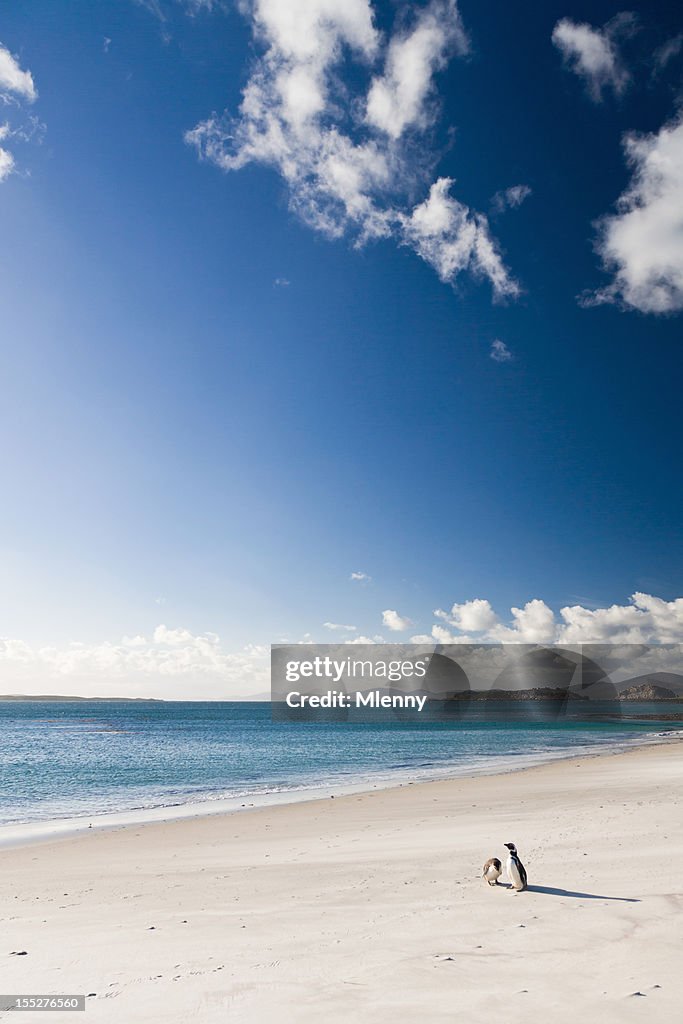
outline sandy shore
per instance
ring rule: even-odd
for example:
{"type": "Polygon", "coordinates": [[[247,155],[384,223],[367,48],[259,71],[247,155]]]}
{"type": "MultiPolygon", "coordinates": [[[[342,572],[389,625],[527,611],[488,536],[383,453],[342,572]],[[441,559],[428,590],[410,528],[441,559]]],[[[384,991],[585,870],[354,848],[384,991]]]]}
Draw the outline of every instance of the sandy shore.
{"type": "MultiPolygon", "coordinates": [[[[5,993],[89,992],[85,1019],[94,1022],[311,1022],[494,1022],[672,1022],[680,1020],[683,983],[681,928],[683,843],[683,744],[672,744],[615,755],[565,761],[502,776],[442,781],[233,814],[101,831],[0,852],[0,989],[5,993]],[[480,866],[489,855],[503,856],[505,841],[515,841],[529,872],[530,891],[519,894],[482,884],[480,866]]],[[[21,1020],[46,1019],[27,1012],[21,1020]]],[[[58,1020],[80,1019],[60,1012],[58,1020]]]]}

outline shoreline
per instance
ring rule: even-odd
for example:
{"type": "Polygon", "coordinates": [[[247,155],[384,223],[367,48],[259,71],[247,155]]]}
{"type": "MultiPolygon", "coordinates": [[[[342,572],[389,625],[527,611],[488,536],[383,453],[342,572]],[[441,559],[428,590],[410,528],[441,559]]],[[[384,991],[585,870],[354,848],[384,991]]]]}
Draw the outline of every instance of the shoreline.
{"type": "Polygon", "coordinates": [[[7,992],[83,992],[92,1021],[144,1020],[148,1024],[222,1024],[227,1019],[243,1024],[319,1024],[320,1018],[338,1024],[357,1018],[367,1024],[464,1019],[470,1024],[488,1024],[502,1015],[513,1024],[568,1024],[579,1018],[617,1024],[677,1019],[683,994],[677,938],[683,899],[677,867],[683,857],[683,747],[674,742],[639,745],[609,757],[594,753],[495,776],[464,777],[258,809],[250,815],[220,815],[87,832],[54,842],[0,850],[1,961],[7,992]],[[504,843],[515,841],[529,875],[529,890],[518,894],[482,883],[482,864],[491,854],[505,858],[504,843]]]}
{"type": "Polygon", "coordinates": [[[580,759],[613,757],[633,751],[683,742],[683,730],[668,730],[657,733],[646,733],[623,740],[546,753],[529,755],[526,763],[520,764],[525,755],[501,755],[499,765],[490,757],[485,759],[485,765],[478,769],[469,764],[456,771],[452,765],[425,770],[411,767],[392,769],[353,781],[296,787],[282,791],[269,791],[221,798],[160,805],[14,823],[0,824],[0,851],[71,839],[84,833],[110,831],[207,818],[228,816],[270,808],[313,803],[325,799],[369,794],[413,786],[480,778],[492,778],[519,774],[546,766],[580,759]]]}

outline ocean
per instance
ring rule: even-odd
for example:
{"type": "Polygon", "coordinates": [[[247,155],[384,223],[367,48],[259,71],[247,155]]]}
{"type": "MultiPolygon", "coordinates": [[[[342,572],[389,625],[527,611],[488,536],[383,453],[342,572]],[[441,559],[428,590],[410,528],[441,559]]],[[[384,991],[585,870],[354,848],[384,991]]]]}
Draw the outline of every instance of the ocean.
{"type": "Polygon", "coordinates": [[[627,720],[611,708],[591,722],[547,714],[538,706],[506,712],[503,701],[472,707],[461,721],[400,722],[389,712],[361,722],[273,722],[269,703],[112,701],[42,701],[0,702],[0,834],[7,827],[53,822],[85,827],[95,818],[97,825],[246,807],[313,796],[437,778],[504,771],[567,756],[620,748],[678,730],[681,723],[666,719],[681,705],[630,703],[627,720]]]}

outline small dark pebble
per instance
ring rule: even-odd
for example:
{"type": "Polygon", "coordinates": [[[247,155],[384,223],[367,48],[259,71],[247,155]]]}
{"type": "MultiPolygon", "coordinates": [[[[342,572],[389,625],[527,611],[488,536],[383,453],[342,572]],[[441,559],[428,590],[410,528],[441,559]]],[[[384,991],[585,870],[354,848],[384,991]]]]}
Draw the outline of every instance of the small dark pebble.
{"type": "Polygon", "coordinates": [[[24,956],[28,955],[26,951],[13,951],[10,955],[24,956]]]}
{"type": "Polygon", "coordinates": [[[642,991],[637,991],[632,993],[631,994],[632,997],[644,997],[645,993],[640,992],[642,991]]]}
{"type": "Polygon", "coordinates": [[[147,929],[150,930],[155,930],[155,926],[151,926],[147,929]]]}
{"type": "Polygon", "coordinates": [[[89,992],[87,998],[96,997],[97,993],[93,992],[90,993],[89,992]]]}

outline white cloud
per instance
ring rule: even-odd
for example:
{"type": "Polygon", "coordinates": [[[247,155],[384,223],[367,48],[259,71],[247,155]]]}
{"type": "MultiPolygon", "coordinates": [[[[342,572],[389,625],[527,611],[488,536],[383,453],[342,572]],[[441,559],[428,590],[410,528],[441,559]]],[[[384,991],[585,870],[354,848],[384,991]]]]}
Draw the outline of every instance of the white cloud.
{"type": "Polygon", "coordinates": [[[25,101],[32,102],[37,98],[37,92],[31,72],[21,68],[18,61],[2,43],[0,43],[0,93],[10,93],[25,101]]]}
{"type": "Polygon", "coordinates": [[[281,288],[285,288],[290,286],[290,282],[288,278],[282,277],[275,278],[273,283],[275,287],[281,288]]]}
{"type": "Polygon", "coordinates": [[[495,339],[492,343],[490,353],[490,358],[499,363],[512,361],[513,355],[505,343],[499,339],[495,339]]]}
{"type": "Polygon", "coordinates": [[[495,193],[492,199],[492,205],[494,212],[501,213],[508,209],[517,209],[532,193],[532,189],[528,186],[523,184],[519,184],[500,191],[495,193]]]}
{"type": "MultiPolygon", "coordinates": [[[[251,644],[236,650],[227,649],[220,637],[211,631],[195,635],[189,629],[161,624],[149,635],[140,633],[101,643],[73,642],[60,647],[31,645],[17,638],[0,638],[0,693],[62,693],[89,696],[144,696],[171,699],[228,699],[268,692],[270,679],[269,648],[251,644]]],[[[481,598],[454,604],[448,612],[437,609],[430,633],[413,635],[409,642],[421,644],[545,643],[672,644],[683,644],[683,597],[669,601],[637,591],[628,604],[589,609],[579,605],[561,607],[558,617],[542,599],[529,600],[523,607],[512,607],[510,620],[503,623],[487,600],[481,598]]],[[[392,632],[403,632],[413,623],[392,608],[383,612],[384,625],[392,632]]],[[[658,671],[670,667],[643,649],[643,671],[658,671]]],[[[380,644],[386,642],[381,634],[345,639],[346,644],[380,644]]],[[[312,635],[306,633],[299,644],[313,643],[312,635]]]]}
{"type": "Polygon", "coordinates": [[[351,632],[356,631],[357,627],[354,625],[343,624],[331,622],[323,622],[323,626],[329,630],[334,631],[342,631],[351,632]]]}
{"type": "Polygon", "coordinates": [[[511,607],[512,625],[508,627],[501,624],[494,626],[489,632],[490,638],[500,642],[541,643],[551,643],[555,640],[557,631],[553,611],[541,600],[535,599],[526,603],[523,608],[511,607]]]}
{"type": "Polygon", "coordinates": [[[611,302],[646,313],[662,314],[678,312],[683,308],[683,114],[663,127],[658,132],[647,135],[628,135],[624,143],[627,159],[632,169],[631,183],[617,201],[616,212],[601,218],[596,248],[605,269],[613,274],[612,283],[584,300],[585,304],[611,302]]]}
{"type": "Polygon", "coordinates": [[[452,283],[463,271],[468,270],[478,277],[487,277],[492,285],[495,296],[499,298],[514,297],[519,294],[519,286],[510,276],[495,242],[490,233],[487,217],[471,210],[450,194],[452,179],[440,177],[431,187],[428,198],[413,209],[411,214],[402,218],[404,239],[428,263],[434,268],[442,281],[452,283]]]}
{"type": "Polygon", "coordinates": [[[422,634],[410,639],[417,643],[436,641],[440,643],[487,642],[520,643],[611,643],[664,644],[683,643],[683,598],[668,601],[637,591],[626,605],[613,605],[606,608],[588,608],[578,605],[561,607],[558,618],[550,607],[540,599],[529,600],[523,607],[512,607],[509,623],[500,621],[488,600],[478,599],[453,605],[450,611],[435,610],[435,617],[451,626],[452,632],[439,622],[433,625],[430,635],[422,634]]]}
{"type": "Polygon", "coordinates": [[[261,50],[243,93],[238,117],[211,116],[185,135],[201,157],[228,171],[236,171],[254,162],[275,168],[286,184],[291,209],[315,230],[333,239],[348,235],[360,246],[371,239],[390,238],[414,248],[449,283],[466,270],[490,281],[496,298],[515,296],[519,290],[504,264],[485,217],[450,195],[451,179],[438,179],[426,200],[411,209],[413,195],[422,190],[435,160],[425,136],[435,117],[434,76],[452,52],[465,52],[467,44],[455,0],[432,0],[415,15],[410,26],[402,22],[387,39],[375,28],[372,0],[246,0],[240,6],[251,21],[254,36],[261,50]],[[343,80],[342,72],[354,61],[354,73],[343,80]],[[383,71],[372,74],[378,62],[383,60],[383,71]]]}
{"type": "Polygon", "coordinates": [[[388,609],[382,612],[383,624],[392,631],[399,632],[406,630],[413,624],[409,618],[401,616],[396,610],[388,609]]]}
{"type": "Polygon", "coordinates": [[[623,94],[631,78],[623,63],[618,46],[619,37],[632,33],[636,23],[635,15],[623,11],[600,28],[596,28],[586,23],[577,23],[566,17],[557,22],[552,33],[552,41],[561,52],[567,65],[584,80],[590,96],[596,102],[601,102],[605,88],[611,88],[616,95],[623,94]]]}
{"type": "Polygon", "coordinates": [[[361,571],[355,571],[350,574],[349,580],[356,582],[363,582],[367,583],[372,581],[372,577],[366,573],[361,571]]]}
{"type": "MultiPolygon", "coordinates": [[[[0,101],[6,105],[17,104],[21,101],[31,103],[35,101],[38,95],[31,72],[21,68],[17,58],[0,42],[0,101]]],[[[27,142],[42,126],[34,119],[28,128],[11,129],[9,123],[0,124],[0,142],[14,137],[27,142]]],[[[15,157],[5,146],[0,146],[0,184],[15,170],[15,157]]]]}
{"type": "MultiPolygon", "coordinates": [[[[12,153],[0,146],[0,183],[13,172],[15,162],[12,153]]],[[[5,124],[0,126],[0,141],[4,140],[9,135],[9,126],[5,124]]]]}
{"type": "Polygon", "coordinates": [[[434,114],[428,102],[433,90],[433,75],[445,66],[451,52],[468,53],[469,45],[455,0],[436,0],[417,13],[414,24],[410,28],[397,31],[389,42],[386,54],[383,74],[373,79],[368,92],[366,104],[366,122],[394,139],[399,139],[408,128],[424,129],[432,122],[434,114]]]}
{"type": "Polygon", "coordinates": [[[20,641],[0,637],[0,692],[64,693],[91,696],[151,696],[172,699],[225,699],[266,691],[269,687],[269,651],[267,647],[250,645],[236,651],[226,651],[219,637],[212,632],[196,635],[184,628],[172,629],[160,624],[150,636],[139,635],[95,644],[73,643],[60,647],[32,647],[20,641]]]}
{"type": "Polygon", "coordinates": [[[480,632],[490,630],[497,622],[497,617],[489,601],[484,599],[474,599],[460,604],[454,603],[449,613],[439,609],[434,612],[435,616],[444,620],[458,629],[464,631],[480,632]]]}

